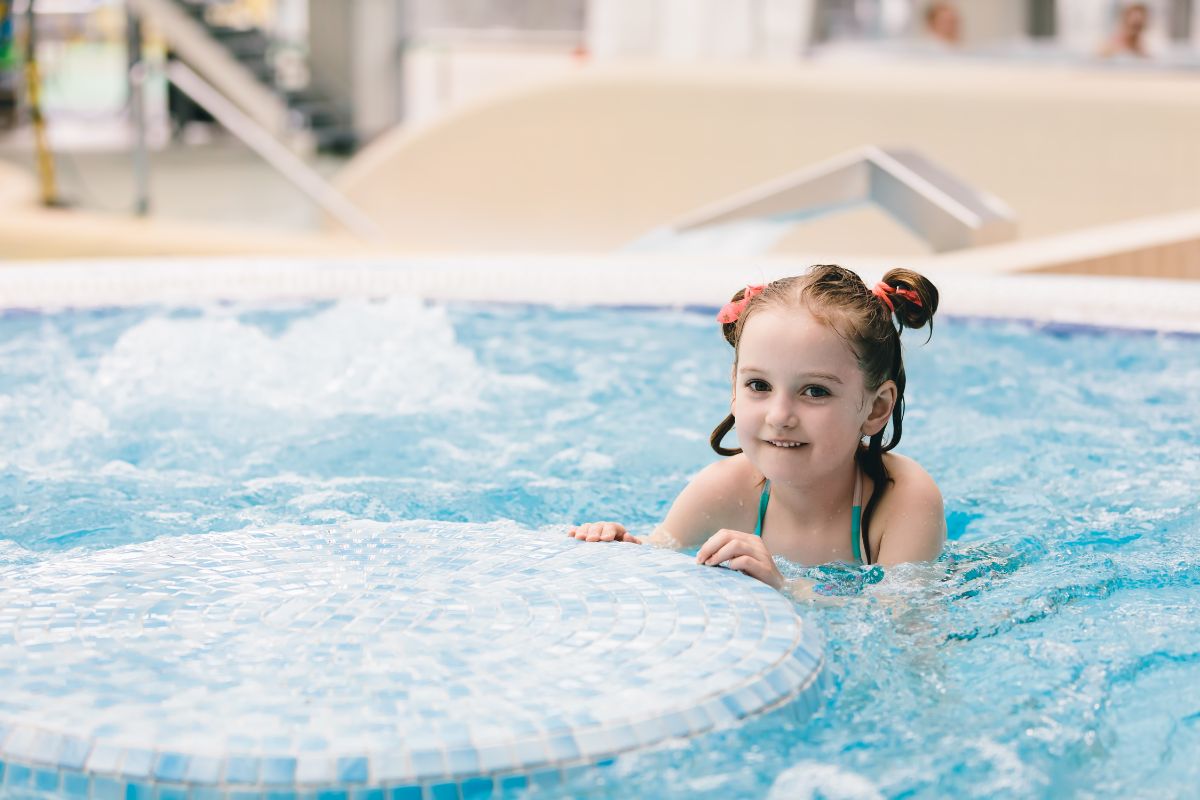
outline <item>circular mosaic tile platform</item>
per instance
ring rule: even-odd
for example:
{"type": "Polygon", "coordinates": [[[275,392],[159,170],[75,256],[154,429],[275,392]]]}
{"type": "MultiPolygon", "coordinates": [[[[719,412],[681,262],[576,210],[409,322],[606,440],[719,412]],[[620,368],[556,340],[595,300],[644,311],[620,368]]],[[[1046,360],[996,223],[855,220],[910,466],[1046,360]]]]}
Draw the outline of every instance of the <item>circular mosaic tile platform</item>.
{"type": "Polygon", "coordinates": [[[226,533],[169,538],[92,553],[66,553],[0,570],[0,785],[87,796],[169,796],[174,792],[279,796],[336,787],[374,797],[382,787],[395,797],[473,796],[561,778],[573,770],[676,737],[694,736],[789,702],[798,715],[810,714],[820,694],[823,657],[819,637],[782,595],[731,571],[696,566],[687,555],[637,545],[584,543],[507,524],[404,523],[226,533]]]}

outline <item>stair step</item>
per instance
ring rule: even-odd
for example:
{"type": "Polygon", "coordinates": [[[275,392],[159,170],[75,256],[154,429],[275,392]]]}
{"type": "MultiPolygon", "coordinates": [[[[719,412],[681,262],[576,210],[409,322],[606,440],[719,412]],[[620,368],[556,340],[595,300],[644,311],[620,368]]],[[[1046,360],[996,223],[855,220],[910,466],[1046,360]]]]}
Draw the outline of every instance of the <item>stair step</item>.
{"type": "Polygon", "coordinates": [[[319,152],[343,155],[348,155],[357,150],[359,143],[358,139],[354,132],[344,127],[334,127],[330,128],[313,128],[313,135],[319,152]]]}

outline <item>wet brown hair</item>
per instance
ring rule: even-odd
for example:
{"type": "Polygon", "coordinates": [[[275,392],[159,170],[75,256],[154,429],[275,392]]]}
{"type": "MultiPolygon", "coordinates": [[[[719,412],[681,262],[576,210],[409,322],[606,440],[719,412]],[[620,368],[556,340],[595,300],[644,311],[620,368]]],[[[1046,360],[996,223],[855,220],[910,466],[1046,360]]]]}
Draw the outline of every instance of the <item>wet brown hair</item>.
{"type": "MultiPolygon", "coordinates": [[[[770,307],[803,308],[840,335],[855,353],[867,390],[872,392],[889,379],[896,383],[897,395],[891,418],[891,437],[885,445],[883,440],[887,425],[871,437],[866,446],[859,445],[856,457],[859,467],[872,479],[875,489],[862,515],[862,551],[868,564],[872,562],[868,542],[868,533],[871,517],[892,481],[883,463],[883,453],[894,449],[901,439],[906,380],[899,334],[906,328],[928,327],[932,336],[932,318],[938,307],[938,291],[931,281],[908,269],[892,269],[884,275],[883,282],[894,289],[914,291],[919,303],[897,293],[887,294],[894,307],[894,312],[854,272],[836,265],[815,265],[805,274],[773,281],[747,303],[736,321],[722,324],[723,335],[735,351],[735,366],[741,333],[748,319],[756,312],[770,307]]],[[[735,417],[730,413],[712,432],[710,443],[714,451],[723,456],[740,454],[742,450],[723,447],[721,441],[734,428],[735,417]]],[[[732,296],[734,301],[743,300],[745,290],[740,290],[732,296]]]]}

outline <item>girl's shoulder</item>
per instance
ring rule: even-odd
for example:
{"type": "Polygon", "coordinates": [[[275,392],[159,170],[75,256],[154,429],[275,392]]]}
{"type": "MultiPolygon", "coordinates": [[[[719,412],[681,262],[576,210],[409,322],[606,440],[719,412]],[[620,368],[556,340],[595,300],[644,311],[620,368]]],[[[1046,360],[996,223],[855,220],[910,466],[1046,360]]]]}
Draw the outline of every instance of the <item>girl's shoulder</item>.
{"type": "Polygon", "coordinates": [[[745,455],[740,453],[733,456],[725,457],[708,465],[695,475],[689,485],[700,491],[712,493],[716,496],[741,499],[746,495],[757,495],[763,484],[763,476],[750,462],[745,455]]]}
{"type": "Polygon", "coordinates": [[[883,454],[883,463],[894,483],[892,488],[905,493],[919,493],[926,494],[932,492],[937,492],[940,498],[940,493],[931,475],[915,460],[907,456],[893,452],[883,454]]]}
{"type": "Polygon", "coordinates": [[[892,483],[881,499],[873,520],[871,529],[872,549],[879,554],[878,562],[885,564],[936,559],[945,543],[946,527],[942,495],[934,480],[920,464],[911,458],[895,453],[886,453],[883,461],[892,483]]]}

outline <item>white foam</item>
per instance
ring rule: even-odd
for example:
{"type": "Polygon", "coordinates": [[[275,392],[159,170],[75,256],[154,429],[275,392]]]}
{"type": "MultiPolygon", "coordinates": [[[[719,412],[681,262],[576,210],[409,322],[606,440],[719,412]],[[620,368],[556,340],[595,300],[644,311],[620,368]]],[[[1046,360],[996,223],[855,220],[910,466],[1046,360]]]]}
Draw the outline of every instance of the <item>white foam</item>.
{"type": "Polygon", "coordinates": [[[767,796],[767,800],[806,800],[818,798],[825,800],[882,800],[883,794],[865,777],[835,765],[814,761],[802,761],[780,774],[776,779],[767,796]]]}
{"type": "Polygon", "coordinates": [[[345,300],[313,316],[298,319],[276,336],[219,308],[193,318],[152,317],[128,329],[100,361],[91,386],[100,406],[121,409],[136,406],[257,408],[321,418],[347,414],[403,414],[432,409],[463,409],[479,405],[482,391],[499,377],[479,365],[471,351],[458,343],[444,308],[430,306],[411,298],[392,298],[385,301],[345,300]]]}

